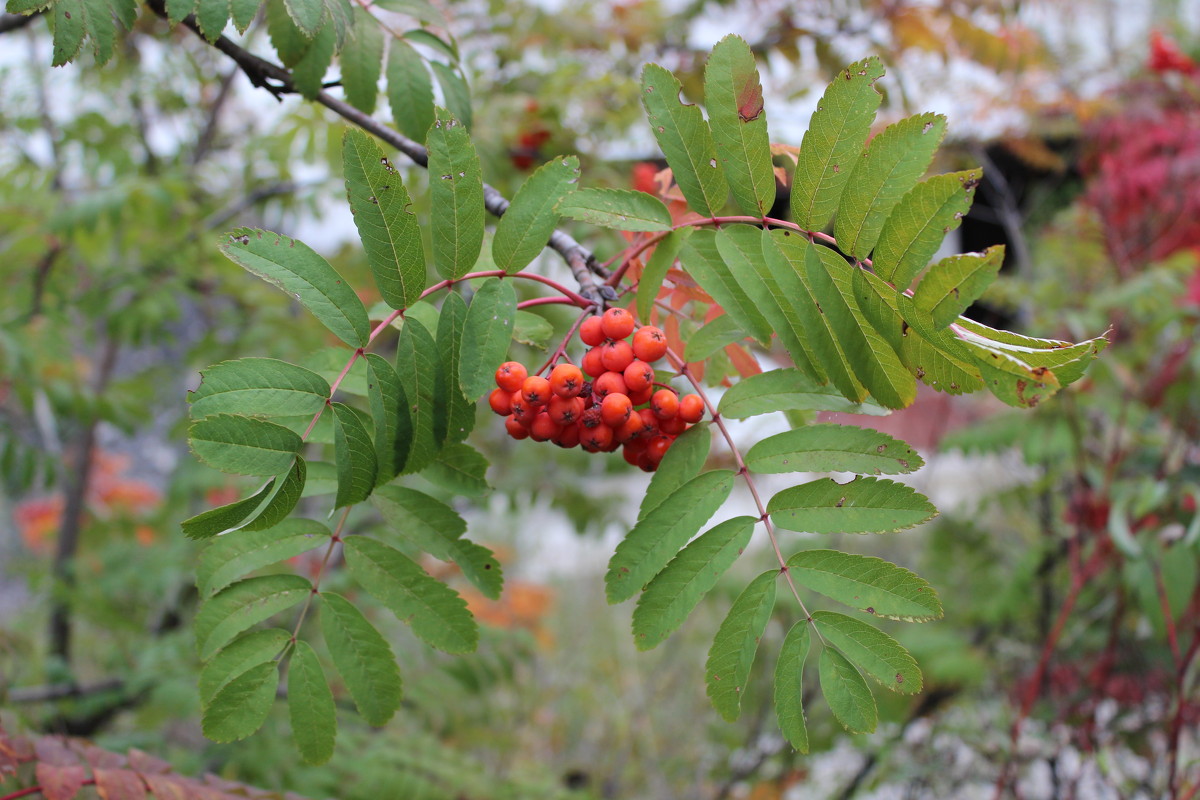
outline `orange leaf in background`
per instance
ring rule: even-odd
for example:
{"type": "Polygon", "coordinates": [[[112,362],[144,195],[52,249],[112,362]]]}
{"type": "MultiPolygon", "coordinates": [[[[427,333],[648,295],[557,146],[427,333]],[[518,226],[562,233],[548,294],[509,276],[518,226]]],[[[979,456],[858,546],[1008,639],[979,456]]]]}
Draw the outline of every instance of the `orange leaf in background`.
{"type": "Polygon", "coordinates": [[[14,520],[23,541],[28,549],[37,553],[46,552],[48,545],[48,536],[57,529],[61,522],[65,500],[60,494],[51,497],[30,499],[17,504],[14,510],[14,520]]]}
{"type": "Polygon", "coordinates": [[[500,629],[523,629],[532,632],[543,647],[552,644],[552,638],[544,626],[544,620],[553,601],[553,591],[546,586],[526,581],[513,580],[507,582],[499,600],[490,600],[474,589],[465,589],[460,593],[466,602],[468,610],[483,624],[500,629]]]}
{"type": "Polygon", "coordinates": [[[761,373],[762,368],[752,354],[739,344],[734,343],[726,346],[725,351],[730,358],[733,365],[743,379],[761,373]]]}

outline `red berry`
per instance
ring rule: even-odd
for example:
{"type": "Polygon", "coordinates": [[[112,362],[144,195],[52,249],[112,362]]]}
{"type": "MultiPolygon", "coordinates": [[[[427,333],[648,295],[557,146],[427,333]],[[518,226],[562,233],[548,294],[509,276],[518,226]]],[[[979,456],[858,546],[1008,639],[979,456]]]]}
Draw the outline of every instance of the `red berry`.
{"type": "Polygon", "coordinates": [[[639,391],[651,386],[655,376],[653,368],[646,362],[639,359],[631,362],[623,372],[624,377],[627,387],[632,391],[639,391]]]}
{"type": "Polygon", "coordinates": [[[496,414],[503,416],[507,416],[512,413],[511,402],[513,393],[502,388],[497,388],[490,393],[488,399],[489,405],[496,414]]]}
{"type": "Polygon", "coordinates": [[[701,397],[696,394],[690,394],[680,398],[679,415],[683,421],[689,423],[694,423],[698,422],[703,418],[705,411],[705,406],[701,397]]]}
{"type": "Polygon", "coordinates": [[[621,373],[617,372],[603,372],[593,383],[593,396],[597,401],[601,401],[610,394],[618,393],[628,395],[628,390],[621,373]]]}
{"type": "Polygon", "coordinates": [[[550,375],[549,380],[551,391],[559,397],[570,398],[579,395],[584,382],[584,378],[581,370],[573,364],[560,364],[555,366],[550,375]]]}
{"type": "Polygon", "coordinates": [[[637,412],[642,419],[644,424],[643,433],[643,437],[651,437],[659,434],[659,420],[651,408],[644,408],[637,412]]]}
{"type": "Polygon", "coordinates": [[[660,420],[659,428],[661,432],[665,434],[677,435],[683,432],[687,429],[687,424],[681,416],[677,415],[668,419],[660,420]]]}
{"type": "Polygon", "coordinates": [[[654,326],[642,326],[634,335],[632,342],[632,347],[637,358],[648,363],[653,363],[664,356],[668,348],[667,337],[663,330],[654,326]]]}
{"type": "Polygon", "coordinates": [[[623,308],[614,307],[607,310],[601,318],[602,330],[607,338],[618,340],[624,339],[634,332],[635,322],[631,314],[623,308]]]}
{"type": "Polygon", "coordinates": [[[672,436],[660,435],[649,442],[646,448],[646,454],[651,463],[656,467],[661,461],[673,440],[672,436]]]}
{"type": "Polygon", "coordinates": [[[515,392],[511,397],[510,405],[514,418],[523,425],[527,425],[531,424],[535,415],[543,408],[538,404],[532,404],[522,396],[522,392],[515,392]]]}
{"type": "Polygon", "coordinates": [[[623,444],[628,444],[632,442],[641,440],[641,436],[645,430],[645,423],[639,413],[632,413],[626,421],[616,429],[615,434],[618,441],[623,444]]]}
{"type": "Polygon", "coordinates": [[[619,340],[618,341],[608,342],[600,346],[601,361],[606,370],[617,372],[623,372],[634,360],[634,354],[631,346],[627,341],[619,340]]]}
{"type": "Polygon", "coordinates": [[[626,394],[616,393],[611,393],[604,398],[601,405],[601,415],[603,423],[615,429],[623,425],[630,417],[632,410],[632,404],[626,394]]]}
{"type": "Polygon", "coordinates": [[[570,424],[563,427],[559,436],[551,440],[556,444],[565,448],[571,448],[576,446],[580,443],[581,427],[577,424],[570,424]]]}
{"type": "Polygon", "coordinates": [[[601,358],[602,354],[599,347],[595,347],[586,351],[581,361],[582,371],[588,375],[594,378],[598,377],[606,371],[601,358]]]}
{"type": "Polygon", "coordinates": [[[653,385],[651,385],[639,391],[629,390],[628,395],[635,406],[640,406],[649,402],[655,390],[653,385]]]}
{"type": "Polygon", "coordinates": [[[547,441],[556,437],[562,432],[562,426],[554,422],[545,411],[537,414],[529,429],[530,437],[536,441],[547,441]]]}
{"type": "Polygon", "coordinates": [[[582,399],[577,397],[571,398],[560,397],[556,395],[552,397],[546,409],[551,419],[559,425],[568,425],[578,421],[584,410],[584,403],[582,399]]]}
{"type": "Polygon", "coordinates": [[[598,316],[591,316],[584,320],[579,329],[579,337],[582,342],[590,347],[596,346],[600,344],[604,341],[605,336],[603,332],[601,318],[598,316]]]}
{"type": "Polygon", "coordinates": [[[590,452],[595,452],[603,450],[614,443],[614,436],[612,428],[602,424],[592,427],[581,432],[580,444],[586,450],[590,452]]]}
{"type": "Polygon", "coordinates": [[[519,391],[527,376],[527,370],[521,363],[513,361],[503,363],[496,371],[495,378],[498,387],[509,392],[519,391]]]}
{"type": "Polygon", "coordinates": [[[525,439],[529,436],[529,432],[526,427],[519,422],[515,417],[509,416],[505,422],[506,430],[511,437],[517,440],[525,439]]]}
{"type": "Polygon", "coordinates": [[[531,376],[526,378],[521,387],[522,395],[527,402],[534,404],[545,404],[552,395],[550,384],[548,380],[539,376],[531,376]]]}
{"type": "Polygon", "coordinates": [[[650,400],[651,408],[656,416],[661,420],[669,419],[677,414],[679,407],[679,401],[678,396],[672,389],[660,389],[654,393],[650,400]]]}

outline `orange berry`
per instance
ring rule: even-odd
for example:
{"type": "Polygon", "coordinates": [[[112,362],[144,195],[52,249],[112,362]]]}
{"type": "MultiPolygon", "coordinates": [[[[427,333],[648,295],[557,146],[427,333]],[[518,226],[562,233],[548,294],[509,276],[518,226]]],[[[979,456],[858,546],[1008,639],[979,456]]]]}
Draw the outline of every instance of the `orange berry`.
{"type": "Polygon", "coordinates": [[[560,434],[552,440],[555,444],[565,448],[571,448],[576,446],[580,443],[581,429],[577,423],[564,426],[560,434]]]}
{"type": "Polygon", "coordinates": [[[653,384],[641,390],[637,391],[630,389],[628,395],[635,406],[639,406],[649,402],[655,390],[653,384]]]}
{"type": "Polygon", "coordinates": [[[661,432],[665,434],[677,435],[683,432],[687,429],[687,424],[682,417],[678,415],[660,421],[659,427],[661,432]]]}
{"type": "Polygon", "coordinates": [[[608,342],[600,346],[601,361],[607,371],[622,372],[634,361],[634,354],[631,346],[627,341],[619,340],[618,341],[608,342]]]}
{"type": "Polygon", "coordinates": [[[598,377],[606,371],[601,359],[602,354],[599,347],[595,347],[586,351],[581,361],[582,371],[588,375],[594,378],[598,377]]]}
{"type": "Polygon", "coordinates": [[[571,398],[580,394],[584,381],[584,377],[580,368],[572,364],[560,364],[555,366],[550,375],[549,380],[551,390],[555,395],[565,398],[571,398]]]}
{"type": "Polygon", "coordinates": [[[543,411],[537,414],[529,429],[530,437],[536,441],[547,441],[556,437],[562,432],[562,426],[556,423],[550,418],[549,414],[543,411]]]}
{"type": "Polygon", "coordinates": [[[655,376],[653,368],[646,362],[639,359],[631,362],[623,372],[624,377],[627,387],[632,391],[640,391],[651,386],[655,376]]]}
{"type": "Polygon", "coordinates": [[[643,421],[643,437],[651,437],[659,434],[659,420],[651,408],[644,408],[637,412],[643,421]]]}
{"type": "Polygon", "coordinates": [[[521,391],[523,396],[526,401],[532,404],[545,404],[552,395],[550,383],[547,379],[539,376],[531,376],[526,378],[522,386],[521,391]]]}
{"type": "Polygon", "coordinates": [[[526,368],[520,362],[511,361],[503,363],[496,371],[495,378],[498,387],[508,392],[513,392],[520,389],[527,376],[526,368]]]}
{"type": "Polygon", "coordinates": [[[603,424],[599,424],[594,427],[586,429],[581,432],[580,443],[583,448],[590,452],[595,452],[603,450],[613,444],[614,440],[613,429],[603,424]]]}
{"type": "Polygon", "coordinates": [[[690,394],[680,398],[679,415],[683,421],[689,423],[697,423],[703,418],[705,411],[705,406],[701,397],[696,394],[690,394]]]}
{"type": "Polygon", "coordinates": [[[618,340],[624,339],[634,332],[635,322],[631,314],[623,308],[615,307],[607,310],[601,318],[602,330],[607,338],[618,340]]]}
{"type": "Polygon", "coordinates": [[[579,329],[579,338],[586,345],[593,347],[600,344],[604,341],[605,335],[602,328],[602,322],[600,316],[591,316],[584,320],[579,329]]]}
{"type": "Polygon", "coordinates": [[[668,346],[666,334],[662,329],[654,326],[641,326],[634,335],[632,342],[632,347],[637,358],[648,363],[652,363],[662,358],[666,353],[668,346]]]}
{"type": "Polygon", "coordinates": [[[671,436],[661,435],[651,440],[646,447],[646,454],[650,462],[656,467],[662,460],[666,452],[669,448],[673,440],[671,436]]]}
{"type": "Polygon", "coordinates": [[[593,383],[593,396],[595,400],[601,401],[610,394],[621,394],[628,395],[628,389],[620,372],[603,372],[593,383]]]}
{"type": "Polygon", "coordinates": [[[502,416],[506,416],[512,413],[511,402],[513,393],[502,388],[497,388],[490,393],[488,399],[489,405],[495,413],[502,416]]]}
{"type": "Polygon", "coordinates": [[[618,442],[622,444],[628,444],[634,441],[640,440],[642,434],[645,430],[645,423],[639,413],[632,413],[626,421],[615,430],[615,434],[618,442]]]}
{"type": "Polygon", "coordinates": [[[653,394],[650,401],[651,408],[656,416],[661,420],[669,419],[677,414],[679,407],[679,401],[678,396],[672,389],[660,389],[653,394]]]}
{"type": "Polygon", "coordinates": [[[529,436],[529,432],[526,427],[522,424],[513,416],[509,416],[505,421],[505,426],[506,430],[511,437],[517,440],[525,439],[529,436]]]}
{"type": "Polygon", "coordinates": [[[568,425],[578,421],[584,410],[584,403],[581,397],[566,398],[555,395],[551,399],[546,409],[551,419],[559,425],[568,425]]]}
{"type": "Polygon", "coordinates": [[[601,404],[601,415],[603,423],[615,429],[623,425],[630,417],[632,410],[632,404],[626,394],[616,393],[611,393],[604,398],[601,404]]]}
{"type": "Polygon", "coordinates": [[[622,455],[625,461],[634,466],[638,466],[639,458],[645,453],[644,446],[639,446],[641,441],[636,439],[625,444],[622,450],[622,455]]]}
{"type": "Polygon", "coordinates": [[[542,409],[541,405],[531,403],[523,397],[523,392],[514,392],[511,396],[510,404],[513,417],[519,422],[524,425],[528,425],[532,423],[535,415],[542,409]]]}

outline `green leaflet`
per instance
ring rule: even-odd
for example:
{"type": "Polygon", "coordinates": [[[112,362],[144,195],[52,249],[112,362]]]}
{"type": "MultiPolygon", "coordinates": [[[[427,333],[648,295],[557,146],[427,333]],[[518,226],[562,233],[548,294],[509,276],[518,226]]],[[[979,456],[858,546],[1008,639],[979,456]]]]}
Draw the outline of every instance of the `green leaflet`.
{"type": "Polygon", "coordinates": [[[706,359],[729,344],[741,341],[746,338],[746,334],[728,314],[722,314],[703,326],[687,340],[683,357],[686,362],[694,362],[706,359]]]}
{"type": "Polygon", "coordinates": [[[201,659],[206,661],[241,632],[302,601],[311,593],[312,586],[308,580],[292,573],[244,579],[227,587],[201,604],[193,626],[201,659]]]}
{"type": "Polygon", "coordinates": [[[244,34],[256,16],[261,5],[261,0],[230,0],[230,8],[232,21],[240,34],[244,34]]]}
{"type": "Polygon", "coordinates": [[[905,443],[886,434],[858,427],[827,423],[812,425],[778,434],[759,441],[750,448],[745,457],[746,466],[755,473],[805,472],[853,472],[867,474],[896,474],[917,471],[924,463],[920,456],[905,443]]]}
{"type": "Polygon", "coordinates": [[[216,538],[201,551],[196,571],[196,582],[201,598],[208,598],[245,575],[258,569],[290,558],[313,549],[329,541],[330,531],[322,524],[310,519],[294,518],[282,522],[271,528],[255,531],[241,531],[216,538]]]}
{"type": "Polygon", "coordinates": [[[927,113],[907,118],[889,126],[873,139],[854,166],[838,207],[835,229],[839,249],[859,260],[865,259],[877,242],[885,221],[901,198],[917,183],[928,167],[945,134],[946,122],[942,115],[927,113]]]}
{"type": "Polygon", "coordinates": [[[378,541],[361,536],[347,538],[344,544],[349,571],[355,580],[373,596],[393,611],[400,620],[409,624],[416,635],[431,646],[449,653],[464,653],[474,651],[478,641],[478,627],[462,598],[446,585],[428,575],[421,567],[399,551],[378,541]]]}
{"type": "Polygon", "coordinates": [[[822,651],[819,663],[820,686],[826,701],[838,722],[849,732],[853,734],[874,732],[877,724],[877,711],[874,697],[858,670],[840,653],[827,645],[822,651]]]}
{"type": "Polygon", "coordinates": [[[284,0],[284,6],[291,20],[308,38],[314,37],[321,28],[324,20],[325,10],[322,0],[284,0]]]}
{"type": "Polygon", "coordinates": [[[1056,393],[1060,385],[1054,373],[1046,367],[1035,367],[1008,352],[971,344],[968,348],[973,360],[980,370],[984,385],[999,399],[1009,405],[1028,408],[1034,407],[1043,399],[1056,393]]]}
{"type": "Polygon", "coordinates": [[[402,694],[402,682],[395,658],[388,643],[358,609],[340,595],[322,592],[321,596],[320,617],[321,629],[332,660],[364,720],[370,725],[379,726],[386,724],[400,706],[402,694]]]}
{"type": "Polygon", "coordinates": [[[448,291],[439,314],[437,330],[437,343],[440,366],[435,375],[435,422],[434,439],[437,444],[462,442],[474,427],[476,412],[475,403],[465,397],[459,385],[461,343],[468,311],[467,306],[461,295],[448,291]]]}
{"type": "Polygon", "coordinates": [[[802,753],[809,752],[809,739],[803,711],[803,668],[812,642],[808,620],[799,620],[788,632],[781,647],[774,674],[774,707],[781,732],[792,747],[802,753]]]}
{"type": "Polygon", "coordinates": [[[480,160],[465,126],[443,109],[436,109],[434,122],[427,134],[428,162],[431,190],[431,233],[435,269],[442,278],[460,278],[473,268],[481,252],[484,232],[484,197],[480,160]]]}
{"type": "Polygon", "coordinates": [[[930,340],[905,322],[898,313],[899,303],[897,292],[877,276],[865,270],[853,271],[854,292],[860,308],[879,332],[899,354],[902,361],[915,377],[935,389],[953,394],[975,391],[983,387],[977,368],[951,349],[940,346],[945,338],[953,338],[945,331],[933,331],[934,340],[930,340]]]}
{"type": "Polygon", "coordinates": [[[377,468],[375,485],[379,486],[393,479],[403,468],[413,441],[413,425],[404,386],[392,365],[383,357],[373,353],[365,355],[368,371],[368,395],[373,423],[374,447],[377,468]]]}
{"type": "Polygon", "coordinates": [[[858,306],[854,295],[853,271],[859,268],[847,264],[842,257],[828,248],[813,248],[819,255],[823,269],[810,266],[810,279],[814,294],[836,334],[840,349],[845,353],[858,379],[871,393],[880,404],[890,408],[905,408],[916,400],[916,381],[886,340],[873,326],[858,306]]]}
{"type": "Polygon", "coordinates": [[[321,410],[330,394],[329,384],[320,376],[305,368],[276,359],[251,357],[222,362],[208,367],[201,372],[202,380],[198,388],[188,394],[191,416],[195,419],[222,413],[267,417],[314,414],[321,410]]]}
{"type": "Polygon", "coordinates": [[[384,301],[394,309],[404,309],[418,301],[425,284],[426,274],[425,257],[416,215],[410,210],[411,201],[398,172],[372,138],[358,130],[347,129],[343,137],[343,161],[346,185],[351,211],[376,284],[384,301]]]}
{"type": "Polygon", "coordinates": [[[186,537],[193,539],[205,539],[238,528],[274,495],[278,479],[273,478],[254,494],[248,497],[220,507],[210,509],[186,520],[181,523],[181,528],[186,537]]]}
{"type": "Polygon", "coordinates": [[[751,279],[746,285],[753,299],[790,355],[796,367],[822,385],[828,382],[828,376],[819,361],[814,361],[815,352],[808,338],[800,308],[805,303],[811,306],[810,294],[796,269],[778,253],[769,229],[749,233],[741,226],[729,226],[724,236],[718,240],[718,245],[733,268],[738,268],[739,262],[745,262],[755,279],[751,279]]]}
{"type": "Polygon", "coordinates": [[[768,501],[767,510],[776,525],[787,530],[816,533],[880,533],[897,531],[912,527],[936,516],[937,511],[927,499],[906,485],[885,479],[866,477],[857,477],[848,483],[840,484],[828,477],[780,491],[768,501]]]}
{"type": "Polygon", "coordinates": [[[229,0],[199,0],[195,12],[195,19],[205,39],[212,44],[221,34],[228,21],[229,9],[229,0]]]}
{"type": "Polygon", "coordinates": [[[513,341],[531,346],[543,350],[547,349],[550,340],[554,333],[553,326],[542,316],[523,310],[518,310],[514,318],[513,341]]]}
{"type": "Polygon", "coordinates": [[[1061,385],[1066,386],[1081,378],[1087,366],[1108,344],[1107,339],[1100,337],[1075,344],[1053,340],[1040,339],[991,328],[966,318],[959,318],[953,325],[954,336],[964,342],[973,342],[995,350],[1006,351],[1030,365],[1050,368],[1061,385]]]}
{"type": "Polygon", "coordinates": [[[718,405],[718,413],[731,418],[742,419],[762,414],[787,410],[820,410],[883,416],[890,412],[869,400],[862,404],[850,402],[832,387],[818,385],[811,378],[795,368],[785,368],[766,372],[743,379],[723,394],[718,405]]]}
{"type": "Polygon", "coordinates": [[[726,203],[729,191],[723,172],[717,159],[717,151],[712,134],[698,106],[681,103],[680,96],[682,85],[670,71],[656,64],[647,64],[642,71],[642,99],[652,131],[690,208],[703,216],[716,216],[726,203]]]}
{"type": "Polygon", "coordinates": [[[225,255],[248,271],[275,285],[296,299],[341,340],[353,347],[365,346],[368,342],[370,324],[363,304],[349,284],[320,256],[303,243],[268,231],[246,228],[233,230],[220,248],[225,255]]]}
{"type": "Polygon", "coordinates": [[[291,632],[280,628],[270,628],[251,632],[235,640],[220,651],[205,665],[199,676],[198,687],[202,706],[206,707],[223,687],[253,667],[276,659],[290,644],[291,632]]]}
{"type": "Polygon", "coordinates": [[[524,182],[497,225],[492,247],[493,256],[498,268],[513,272],[523,269],[542,251],[560,219],[555,205],[573,190],[581,172],[577,156],[557,156],[541,166],[524,182]]]}
{"type": "Polygon", "coordinates": [[[464,443],[454,443],[446,446],[440,451],[437,457],[421,474],[424,478],[439,487],[458,495],[473,497],[482,497],[490,492],[491,488],[486,479],[489,462],[478,450],[464,443]]]}
{"type": "Polygon", "coordinates": [[[407,138],[422,142],[433,123],[435,116],[432,83],[424,61],[416,51],[402,39],[394,38],[389,47],[387,66],[387,93],[395,125],[407,138]]]}
{"type": "Polygon", "coordinates": [[[300,436],[283,426],[257,418],[219,413],[194,422],[189,429],[189,444],[194,454],[206,464],[227,473],[257,476],[274,476],[291,469],[302,442],[300,436]]]}
{"type": "Polygon", "coordinates": [[[304,640],[296,641],[288,669],[288,706],[293,737],[302,758],[306,763],[315,765],[327,762],[333,756],[337,725],[334,698],[315,652],[304,640]]]}
{"type": "Polygon", "coordinates": [[[699,474],[707,459],[711,446],[712,437],[707,424],[697,424],[676,438],[651,479],[640,504],[638,516],[639,521],[681,487],[699,474]]]}
{"type": "Polygon", "coordinates": [[[775,200],[775,182],[762,91],[754,56],[746,42],[736,35],[728,35],[715,45],[709,57],[705,70],[705,101],[718,158],[723,167],[737,205],[745,214],[762,217],[767,214],[775,200]]]}
{"type": "Polygon", "coordinates": [[[814,276],[820,278],[823,273],[823,266],[816,248],[805,238],[788,231],[772,231],[769,243],[764,240],[764,254],[767,268],[785,290],[784,295],[793,305],[803,333],[801,337],[806,347],[806,356],[811,365],[821,371],[842,395],[853,402],[863,402],[868,392],[854,375],[829,316],[824,311],[812,283],[814,276]]]}
{"type": "Polygon", "coordinates": [[[470,91],[465,79],[458,70],[438,61],[431,61],[430,65],[441,89],[448,110],[454,118],[461,121],[468,130],[473,126],[473,115],[470,100],[470,91]]]}
{"type": "Polygon", "coordinates": [[[274,703],[279,677],[277,665],[273,662],[266,662],[253,667],[223,686],[205,707],[202,714],[202,731],[205,737],[215,742],[226,743],[241,740],[251,735],[261,727],[274,703]]]}
{"type": "Polygon", "coordinates": [[[494,387],[494,372],[505,359],[511,340],[517,301],[515,291],[510,281],[490,277],[481,283],[468,307],[465,321],[463,326],[458,375],[459,383],[467,399],[473,402],[494,387]]]}
{"type": "Polygon", "coordinates": [[[826,611],[814,611],[812,617],[824,639],[884,687],[896,692],[907,694],[920,693],[922,686],[922,674],[916,662],[905,648],[885,633],[865,622],[839,613],[826,611]]]}
{"type": "Polygon", "coordinates": [[[906,289],[938,250],[946,234],[958,227],[971,206],[975,190],[981,180],[982,169],[975,169],[934,176],[914,186],[897,204],[885,222],[873,254],[873,268],[876,274],[902,291],[906,289]]]}
{"type": "Polygon", "coordinates": [[[639,319],[644,322],[650,320],[650,314],[665,277],[675,262],[684,242],[694,229],[689,227],[671,231],[666,237],[659,241],[644,268],[636,289],[637,312],[639,319]]]}
{"type": "MultiPolygon", "coordinates": [[[[459,54],[455,44],[442,38],[425,28],[417,28],[406,31],[403,35],[405,39],[424,45],[441,52],[449,58],[451,64],[459,63],[459,54]]],[[[445,17],[439,12],[434,13],[433,22],[444,23],[445,17]]],[[[395,4],[398,0],[386,0],[395,4]]]]}
{"type": "Polygon", "coordinates": [[[656,576],[649,583],[639,598],[631,621],[636,646],[640,650],[648,650],[658,645],[683,623],[703,597],[715,586],[721,576],[733,563],[749,543],[756,519],[743,515],[720,523],[691,542],[656,576]]]}
{"type": "Polygon", "coordinates": [[[774,605],[778,570],[771,570],[761,574],[751,582],[735,601],[718,630],[708,655],[705,667],[707,693],[715,709],[728,721],[735,721],[740,714],[742,696],[747,683],[759,641],[763,635],[774,605]]]}
{"type": "MultiPolygon", "coordinates": [[[[282,0],[266,0],[266,15],[268,34],[272,44],[285,67],[292,68],[304,57],[311,44],[311,39],[301,32],[292,20],[282,0]]],[[[167,0],[169,15],[173,13],[180,16],[171,18],[172,22],[179,22],[190,13],[197,0],[167,0]],[[178,5],[178,10],[171,12],[172,5],[178,5]]]]}
{"type": "Polygon", "coordinates": [[[306,481],[307,471],[306,463],[302,457],[297,456],[294,464],[287,474],[276,478],[277,484],[266,503],[260,509],[256,509],[250,520],[240,527],[247,531],[253,531],[271,528],[288,517],[295,508],[303,493],[306,481]]]}
{"type": "Polygon", "coordinates": [[[369,115],[374,113],[378,91],[378,83],[381,75],[384,46],[384,33],[378,22],[363,6],[354,6],[353,13],[352,40],[350,46],[340,50],[340,59],[342,84],[346,99],[350,104],[369,115]]]}
{"type": "Polygon", "coordinates": [[[931,266],[916,288],[912,297],[913,305],[920,311],[929,314],[935,328],[945,328],[957,319],[984,291],[995,280],[1003,261],[1004,245],[997,245],[980,254],[970,253],[947,257],[931,266]]]}
{"type": "MultiPolygon", "coordinates": [[[[331,64],[337,45],[338,30],[332,25],[324,25],[316,35],[302,57],[292,69],[293,81],[298,92],[307,99],[314,100],[323,89],[324,78],[331,64]]],[[[329,7],[335,7],[336,2],[329,7]]]]}
{"type": "Polygon", "coordinates": [[[370,434],[354,410],[342,403],[333,403],[335,459],[338,477],[338,488],[335,504],[335,509],[361,502],[367,498],[376,484],[377,465],[374,444],[370,434]]]}
{"type": "Polygon", "coordinates": [[[86,8],[81,0],[55,0],[50,11],[53,18],[52,66],[62,66],[73,60],[80,52],[87,29],[87,21],[86,8]]]}
{"type": "Polygon", "coordinates": [[[116,36],[116,32],[112,20],[114,11],[121,6],[115,2],[111,8],[108,0],[84,0],[84,10],[88,23],[88,34],[91,39],[93,52],[97,66],[103,66],[111,59],[116,36]]]}
{"type": "Polygon", "coordinates": [[[908,570],[878,558],[829,550],[808,550],[793,555],[788,561],[792,576],[805,587],[852,607],[880,617],[919,622],[941,618],[943,611],[936,592],[926,581],[908,570]]]}
{"type": "Polygon", "coordinates": [[[607,600],[611,604],[628,600],[644,587],[695,534],[720,507],[731,491],[735,473],[727,470],[714,470],[691,479],[645,513],[617,547],[610,560],[605,578],[607,600]]]}
{"type": "MultiPolygon", "coordinates": [[[[169,22],[172,26],[176,25],[192,13],[195,8],[197,0],[166,0],[165,7],[169,22]]],[[[288,22],[289,27],[295,30],[287,18],[280,1],[278,4],[280,13],[284,20],[288,22]]],[[[268,9],[268,19],[270,23],[270,6],[268,9]]],[[[271,39],[276,38],[273,32],[271,39]]]]}
{"type": "Polygon", "coordinates": [[[803,228],[816,231],[825,228],[841,199],[856,162],[863,149],[882,96],[875,88],[875,83],[885,72],[877,56],[850,65],[840,72],[828,86],[811,118],[800,147],[791,193],[792,219],[803,228]]]}
{"type": "Polygon", "coordinates": [[[435,558],[455,562],[463,572],[463,576],[486,596],[494,600],[499,597],[503,583],[502,571],[491,550],[461,537],[466,531],[466,523],[458,513],[442,502],[417,490],[399,486],[387,486],[379,489],[372,498],[372,503],[380,512],[389,530],[412,543],[435,558]]]}
{"type": "Polygon", "coordinates": [[[666,207],[658,198],[640,191],[621,189],[588,188],[575,191],[564,196],[554,207],[560,215],[608,228],[627,231],[669,231],[673,223],[669,212],[666,207]]]}
{"type": "Polygon", "coordinates": [[[411,421],[412,443],[403,467],[403,474],[418,472],[432,461],[438,450],[434,437],[434,417],[437,412],[435,386],[438,367],[436,343],[428,331],[417,319],[409,318],[405,322],[397,343],[396,371],[403,389],[411,421]]]}
{"type": "Polygon", "coordinates": [[[698,229],[688,238],[681,251],[681,260],[689,273],[738,325],[765,347],[769,345],[772,333],[771,325],[764,316],[759,306],[748,292],[759,289],[760,285],[753,275],[741,269],[734,271],[742,262],[738,260],[727,262],[718,246],[719,238],[718,232],[708,229],[698,229]]]}

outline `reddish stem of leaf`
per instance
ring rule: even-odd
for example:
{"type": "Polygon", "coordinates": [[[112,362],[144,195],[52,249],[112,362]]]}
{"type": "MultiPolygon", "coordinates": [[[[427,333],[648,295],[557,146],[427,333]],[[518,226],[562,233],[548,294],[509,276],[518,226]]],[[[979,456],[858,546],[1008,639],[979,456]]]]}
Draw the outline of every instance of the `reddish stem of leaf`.
{"type": "MultiPolygon", "coordinates": [[[[10,793],[0,798],[0,800],[13,800],[42,792],[41,784],[10,793]]],[[[82,781],[81,786],[94,785],[97,781],[93,778],[82,781]]]]}
{"type": "Polygon", "coordinates": [[[590,310],[586,309],[578,317],[569,329],[555,350],[547,361],[533,374],[539,375],[552,366],[561,358],[566,356],[566,348],[582,323],[590,314],[590,310]]]}

